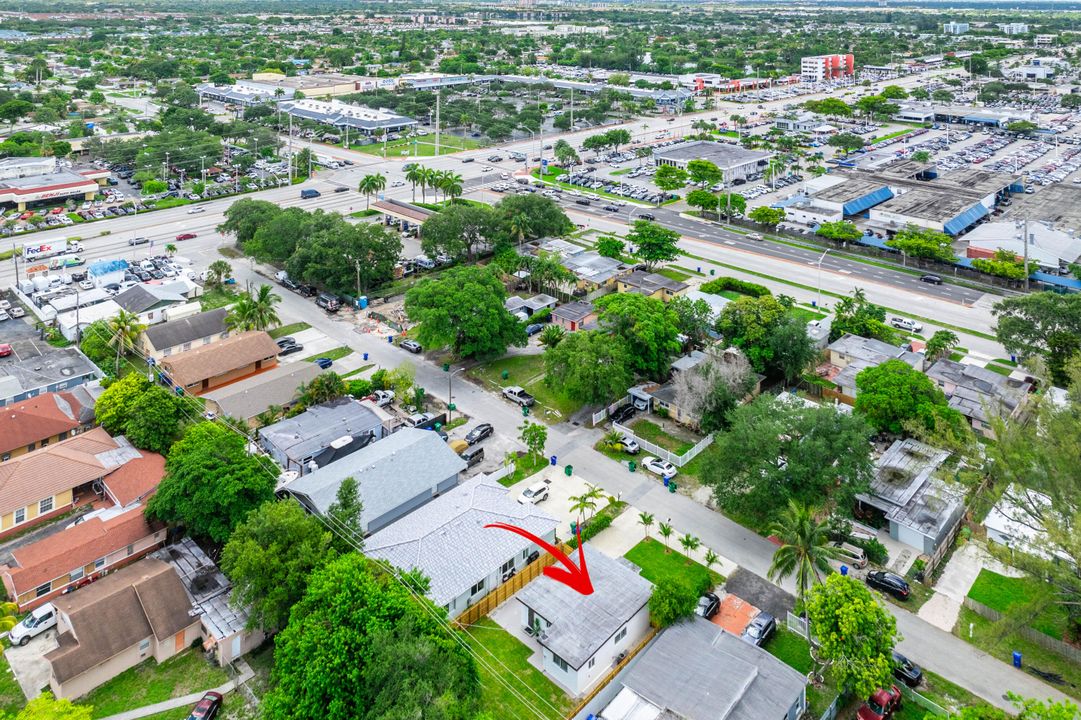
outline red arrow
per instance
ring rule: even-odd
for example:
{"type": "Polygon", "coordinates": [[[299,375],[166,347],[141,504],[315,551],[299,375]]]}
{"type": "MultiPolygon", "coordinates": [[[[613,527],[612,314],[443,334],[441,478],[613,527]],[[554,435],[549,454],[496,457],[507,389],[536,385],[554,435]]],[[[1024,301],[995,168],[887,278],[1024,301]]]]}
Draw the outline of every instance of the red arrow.
{"type": "Polygon", "coordinates": [[[551,566],[544,568],[543,574],[558,582],[562,583],[581,594],[586,595],[592,594],[594,590],[587,569],[580,534],[580,528],[576,528],[576,532],[578,543],[579,566],[576,567],[569,557],[555,546],[519,527],[503,523],[486,524],[484,528],[492,528],[503,529],[517,534],[530,540],[548,552],[568,569],[564,569],[551,566]]]}

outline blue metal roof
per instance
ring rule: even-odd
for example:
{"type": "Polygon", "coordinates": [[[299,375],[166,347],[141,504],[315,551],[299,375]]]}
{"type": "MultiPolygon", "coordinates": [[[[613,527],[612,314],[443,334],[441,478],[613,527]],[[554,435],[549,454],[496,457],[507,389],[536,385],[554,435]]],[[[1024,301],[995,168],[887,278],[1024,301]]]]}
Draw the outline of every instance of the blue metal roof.
{"type": "Polygon", "coordinates": [[[1000,121],[997,117],[974,114],[965,116],[963,118],[964,122],[998,125],[1000,121]]]}
{"type": "Polygon", "coordinates": [[[987,208],[981,203],[977,203],[972,206],[944,224],[944,231],[948,234],[954,236],[958,235],[979,220],[988,214],[987,208]]]}
{"type": "Polygon", "coordinates": [[[857,240],[858,243],[892,252],[896,252],[896,250],[886,245],[884,240],[877,237],[873,234],[866,234],[857,240]]]}
{"type": "Polygon", "coordinates": [[[849,216],[856,215],[874,206],[893,198],[894,194],[889,187],[883,186],[861,197],[844,204],[842,211],[845,216],[849,216]]]}
{"type": "Polygon", "coordinates": [[[1081,281],[1073,277],[1068,277],[1053,275],[1041,272],[1035,272],[1030,275],[1031,279],[1047,284],[1076,291],[1081,291],[1081,281]]]}
{"type": "Polygon", "coordinates": [[[1024,186],[1023,182],[1015,182],[1010,185],[1009,188],[1010,191],[1016,193],[1020,193],[1024,191],[1024,186]]]}
{"type": "Polygon", "coordinates": [[[89,265],[88,272],[91,275],[103,275],[113,272],[126,270],[129,266],[126,260],[120,259],[112,260],[100,260],[89,265]]]}

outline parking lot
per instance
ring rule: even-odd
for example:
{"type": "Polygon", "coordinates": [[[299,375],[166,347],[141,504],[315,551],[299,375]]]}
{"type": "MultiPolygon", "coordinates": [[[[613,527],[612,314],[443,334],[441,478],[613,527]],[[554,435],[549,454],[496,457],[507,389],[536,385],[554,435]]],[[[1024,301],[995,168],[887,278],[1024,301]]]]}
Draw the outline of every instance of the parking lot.
{"type": "MultiPolygon", "coordinates": [[[[45,341],[39,339],[39,333],[26,318],[19,319],[13,318],[0,322],[0,344],[11,345],[12,353],[5,357],[0,357],[0,367],[9,364],[13,364],[34,358],[42,356],[49,347],[45,341]]],[[[3,297],[11,297],[6,290],[3,297]]]]}

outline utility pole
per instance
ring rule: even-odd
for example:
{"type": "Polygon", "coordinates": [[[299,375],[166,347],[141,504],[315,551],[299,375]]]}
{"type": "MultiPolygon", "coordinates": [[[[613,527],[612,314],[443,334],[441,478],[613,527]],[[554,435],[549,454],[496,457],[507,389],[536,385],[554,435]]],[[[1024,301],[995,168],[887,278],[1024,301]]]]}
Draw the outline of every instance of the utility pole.
{"type": "Polygon", "coordinates": [[[570,131],[574,131],[574,88],[573,85],[570,89],[570,131]]]}
{"type": "Polygon", "coordinates": [[[1026,292],[1029,291],[1029,248],[1030,238],[1028,226],[1028,220],[1026,216],[1024,223],[1024,288],[1026,292]]]}
{"type": "Polygon", "coordinates": [[[435,125],[435,155],[437,158],[440,154],[440,119],[441,97],[441,91],[438,87],[435,92],[436,96],[435,125]]]}
{"type": "Polygon", "coordinates": [[[169,157],[170,153],[166,150],[165,156],[165,160],[163,164],[162,173],[162,180],[167,181],[169,161],[169,157]]]}
{"type": "Polygon", "coordinates": [[[289,175],[290,183],[292,183],[294,176],[294,172],[295,158],[293,154],[293,118],[291,113],[288,113],[289,121],[289,143],[288,147],[289,157],[289,175]]]}

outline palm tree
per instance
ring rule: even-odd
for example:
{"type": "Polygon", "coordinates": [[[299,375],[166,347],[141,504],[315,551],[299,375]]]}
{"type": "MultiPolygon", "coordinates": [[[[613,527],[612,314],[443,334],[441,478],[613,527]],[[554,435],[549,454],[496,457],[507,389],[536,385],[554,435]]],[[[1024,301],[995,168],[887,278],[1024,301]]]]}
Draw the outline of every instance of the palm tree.
{"type": "Polygon", "coordinates": [[[546,348],[550,349],[559,344],[565,336],[565,332],[563,328],[557,325],[549,325],[546,326],[539,336],[539,343],[546,348]]]}
{"type": "Polygon", "coordinates": [[[441,179],[440,188],[444,193],[444,200],[449,197],[452,201],[461,195],[463,191],[462,177],[458,174],[447,171],[441,179]]]}
{"type": "Polygon", "coordinates": [[[708,570],[712,570],[713,565],[718,564],[721,558],[711,549],[707,548],[704,558],[704,561],[708,570]]]}
{"type": "Polygon", "coordinates": [[[519,212],[510,218],[509,227],[510,233],[518,238],[519,249],[520,249],[526,237],[530,236],[532,231],[530,218],[525,212],[519,212]]]}
{"type": "Polygon", "coordinates": [[[370,195],[381,192],[386,188],[386,177],[380,173],[364,175],[360,182],[358,188],[366,197],[366,209],[370,209],[370,195]]]}
{"type": "Polygon", "coordinates": [[[570,507],[571,511],[577,513],[578,521],[579,526],[582,522],[582,515],[587,510],[595,510],[596,506],[596,502],[588,492],[580,495],[569,497],[572,503],[570,507]]]}
{"type": "Polygon", "coordinates": [[[654,515],[650,513],[640,512],[638,523],[644,527],[645,537],[649,538],[650,527],[654,524],[654,515]]]}
{"type": "Polygon", "coordinates": [[[140,322],[136,315],[125,310],[121,309],[117,315],[108,321],[108,327],[112,334],[108,341],[109,347],[116,347],[116,356],[114,370],[115,374],[119,377],[119,360],[122,355],[126,355],[134,349],[136,340],[146,326],[140,322]]]}
{"type": "Polygon", "coordinates": [[[590,511],[590,518],[594,515],[597,503],[603,496],[603,491],[599,486],[587,484],[588,491],[583,496],[592,502],[589,507],[590,511]]]}
{"type": "Polygon", "coordinates": [[[673,533],[673,529],[671,525],[667,523],[660,523],[658,527],[659,534],[664,538],[666,549],[666,554],[670,552],[669,541],[673,533]]]}
{"type": "Polygon", "coordinates": [[[686,534],[680,538],[680,543],[684,550],[687,557],[687,564],[691,563],[691,555],[701,544],[698,538],[690,534],[686,534]]]}
{"type": "Polygon", "coordinates": [[[207,284],[213,286],[219,286],[232,275],[232,269],[228,262],[221,260],[216,260],[208,266],[207,273],[207,284]]]}
{"type": "Polygon", "coordinates": [[[166,252],[171,256],[177,252],[177,248],[175,244],[169,243],[165,247],[166,252]]]}
{"type": "Polygon", "coordinates": [[[269,284],[261,284],[255,293],[242,293],[238,298],[232,309],[226,318],[226,323],[230,328],[241,331],[258,330],[263,330],[281,323],[274,306],[281,301],[281,297],[275,293],[269,284]]]}
{"type": "Polygon", "coordinates": [[[816,520],[816,509],[790,500],[788,506],[769,530],[770,534],[779,539],[781,544],[774,553],[767,576],[772,582],[794,575],[797,586],[798,598],[802,604],[808,589],[816,582],[821,582],[822,574],[830,571],[828,560],[838,557],[839,550],[829,544],[827,525],[816,520]]]}
{"type": "Polygon", "coordinates": [[[437,171],[433,169],[424,167],[419,167],[420,175],[419,183],[421,187],[422,195],[422,202],[425,202],[425,189],[429,187],[434,187],[437,171]]]}
{"type": "Polygon", "coordinates": [[[413,198],[413,202],[416,203],[416,191],[418,183],[422,185],[422,197],[423,195],[423,182],[425,175],[425,168],[414,163],[407,171],[405,175],[405,179],[412,184],[413,198]]]}

